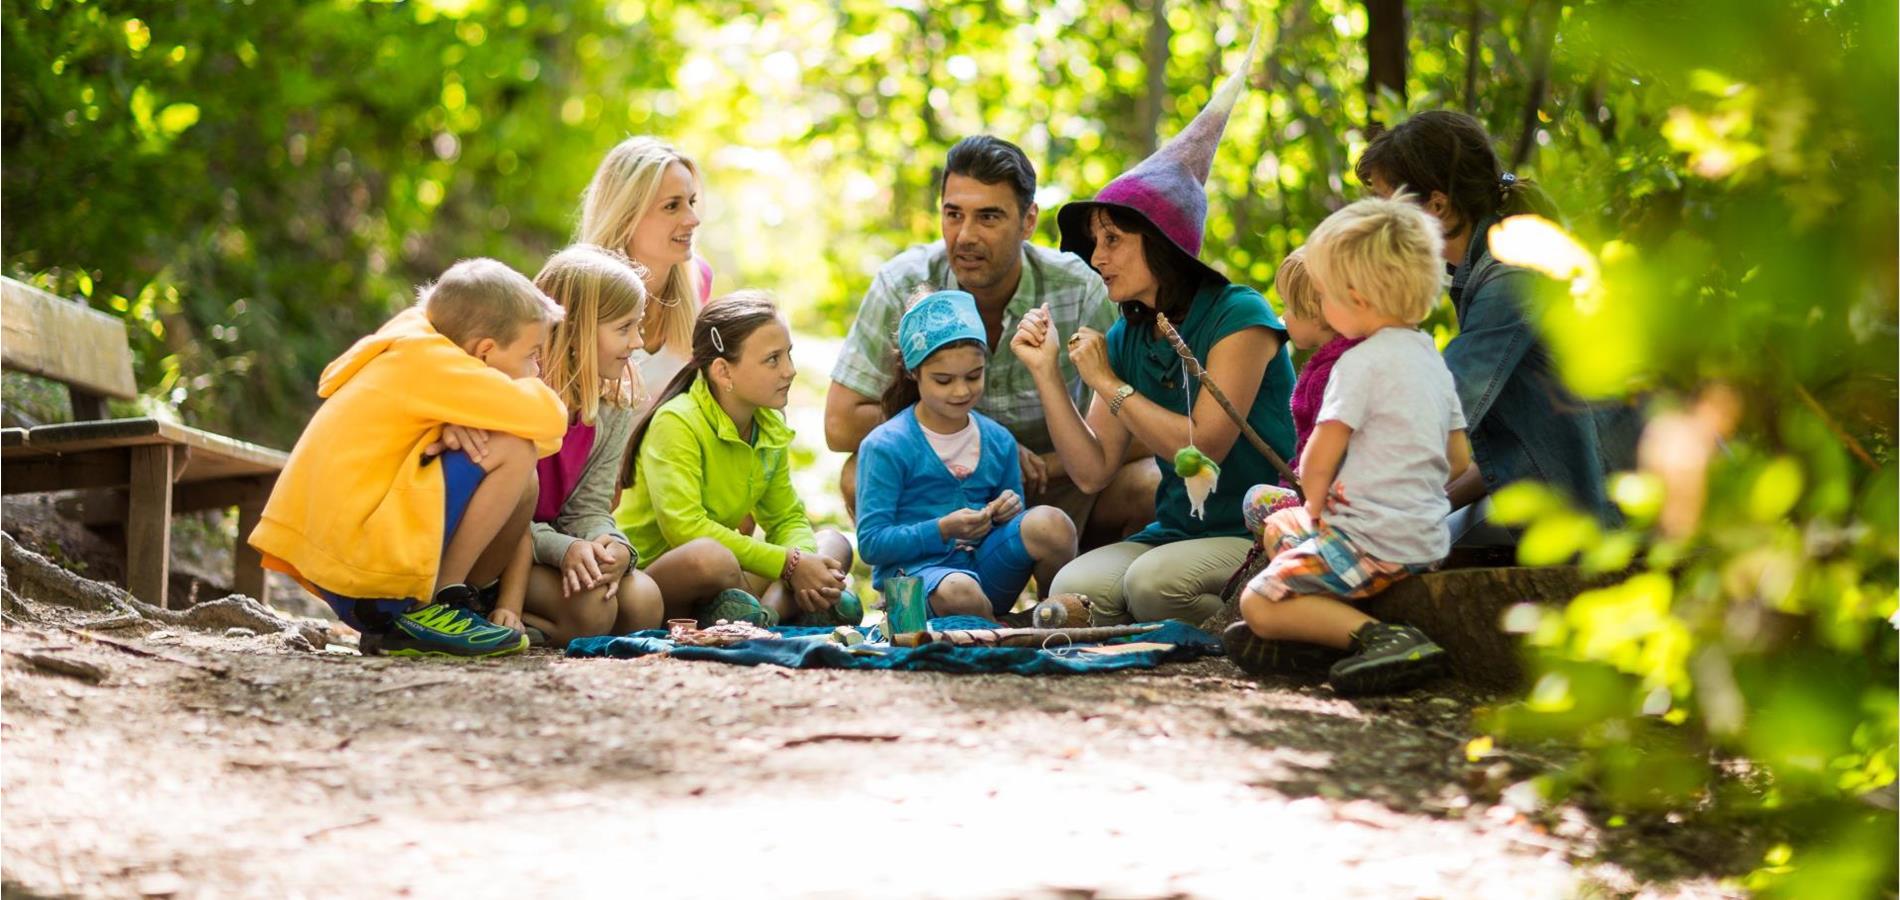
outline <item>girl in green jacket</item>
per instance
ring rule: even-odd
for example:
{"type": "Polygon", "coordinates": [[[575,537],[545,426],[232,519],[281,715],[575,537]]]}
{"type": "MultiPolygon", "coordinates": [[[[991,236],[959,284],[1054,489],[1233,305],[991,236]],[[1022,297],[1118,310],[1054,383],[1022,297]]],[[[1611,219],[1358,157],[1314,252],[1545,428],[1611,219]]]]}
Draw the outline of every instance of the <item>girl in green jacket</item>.
{"type": "Polygon", "coordinates": [[[790,480],[791,431],[783,413],[795,374],[789,332],[768,295],[742,291],[713,301],[699,313],[692,332],[690,363],[658,394],[651,414],[634,430],[628,454],[633,466],[630,495],[621,513],[627,534],[647,574],[660,586],[669,618],[692,614],[704,623],[721,618],[771,625],[785,619],[801,625],[860,624],[862,606],[844,587],[854,554],[848,539],[834,530],[814,531],[790,480]],[[764,534],[757,539],[739,528],[750,515],[764,534]]]}

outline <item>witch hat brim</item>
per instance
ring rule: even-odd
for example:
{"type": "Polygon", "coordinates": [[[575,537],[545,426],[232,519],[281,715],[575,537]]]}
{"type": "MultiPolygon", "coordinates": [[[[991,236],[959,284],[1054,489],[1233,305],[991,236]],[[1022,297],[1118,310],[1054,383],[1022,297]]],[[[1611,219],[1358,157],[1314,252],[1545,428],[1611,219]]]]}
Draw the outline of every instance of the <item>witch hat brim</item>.
{"type": "MultiPolygon", "coordinates": [[[[1092,258],[1096,242],[1090,230],[1090,222],[1096,209],[1111,208],[1128,212],[1147,220],[1161,231],[1161,226],[1142,209],[1135,206],[1096,200],[1067,203],[1058,211],[1059,249],[1072,253],[1093,265],[1092,258]]],[[[1190,267],[1202,276],[1197,281],[1224,284],[1230,283],[1231,279],[1199,258],[1198,254],[1189,251],[1171,238],[1166,238],[1170,245],[1181,251],[1190,267]]]]}
{"type": "Polygon", "coordinates": [[[1149,222],[1204,273],[1222,284],[1230,280],[1200,259],[1207,211],[1206,186],[1212,161],[1233,108],[1245,90],[1260,45],[1260,32],[1256,30],[1241,65],[1219,86],[1207,104],[1183,130],[1153,154],[1106,185],[1093,199],[1065,204],[1057,214],[1060,248],[1090,261],[1096,243],[1088,228],[1096,207],[1115,207],[1133,212],[1149,222]]]}

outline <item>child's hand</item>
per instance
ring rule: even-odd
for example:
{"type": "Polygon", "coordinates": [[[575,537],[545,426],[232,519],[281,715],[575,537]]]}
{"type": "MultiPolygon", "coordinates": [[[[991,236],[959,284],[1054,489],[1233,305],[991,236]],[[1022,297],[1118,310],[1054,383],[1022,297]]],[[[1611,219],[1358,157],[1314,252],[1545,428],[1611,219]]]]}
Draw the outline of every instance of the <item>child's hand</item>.
{"type": "Polygon", "coordinates": [[[602,560],[602,574],[604,580],[616,580],[627,572],[631,565],[632,552],[628,544],[612,535],[603,534],[590,541],[599,548],[599,555],[602,560]]]}
{"type": "Polygon", "coordinates": [[[840,566],[834,561],[817,553],[807,552],[802,554],[786,579],[788,586],[792,588],[793,599],[802,610],[809,612],[824,609],[836,601],[844,586],[844,581],[840,566]]]}
{"type": "Polygon", "coordinates": [[[449,424],[444,426],[440,441],[446,451],[460,450],[466,453],[472,462],[481,463],[487,454],[489,433],[485,430],[468,428],[460,425],[449,424]]]}
{"type": "Polygon", "coordinates": [[[1263,524],[1261,546],[1270,552],[1277,552],[1280,543],[1284,538],[1298,535],[1307,530],[1300,514],[1305,511],[1304,507],[1295,506],[1278,510],[1269,515],[1263,524]]]}
{"type": "Polygon", "coordinates": [[[987,506],[983,508],[959,510],[946,515],[938,520],[939,532],[945,540],[958,541],[979,541],[987,535],[993,524],[990,508],[987,506]]]}
{"type": "Polygon", "coordinates": [[[488,432],[483,430],[467,428],[463,426],[449,424],[444,426],[439,439],[425,447],[423,453],[424,457],[435,457],[451,451],[459,450],[465,452],[473,462],[480,463],[487,455],[488,432]]]}
{"type": "Polygon", "coordinates": [[[1012,490],[1006,490],[988,505],[992,524],[1003,524],[1022,512],[1023,506],[1022,498],[1012,490]]]}
{"type": "Polygon", "coordinates": [[[519,614],[513,610],[502,608],[498,608],[487,616],[491,624],[501,627],[518,629],[522,627],[522,623],[519,614]]]}
{"type": "Polygon", "coordinates": [[[609,563],[606,551],[599,545],[590,541],[576,540],[570,543],[562,559],[563,596],[568,597],[597,586],[604,581],[603,568],[609,563]]]}

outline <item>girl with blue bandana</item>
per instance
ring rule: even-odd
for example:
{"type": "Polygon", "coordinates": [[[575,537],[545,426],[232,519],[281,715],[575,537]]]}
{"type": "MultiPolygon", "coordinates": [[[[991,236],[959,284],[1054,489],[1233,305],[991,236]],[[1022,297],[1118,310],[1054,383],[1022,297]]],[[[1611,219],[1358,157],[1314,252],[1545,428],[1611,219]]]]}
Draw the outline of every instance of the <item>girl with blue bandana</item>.
{"type": "Polygon", "coordinates": [[[873,586],[881,591],[887,578],[898,573],[921,578],[934,615],[972,615],[992,618],[1010,610],[1033,573],[1044,592],[1056,572],[1076,555],[1076,528],[1067,515],[1053,506],[1023,509],[1022,477],[1015,438],[1003,426],[973,409],[983,396],[988,349],[985,329],[972,296],[962,291],[937,291],[918,299],[901,318],[896,345],[898,375],[881,399],[888,420],[870,433],[860,448],[857,498],[859,553],[873,567],[873,586]]]}

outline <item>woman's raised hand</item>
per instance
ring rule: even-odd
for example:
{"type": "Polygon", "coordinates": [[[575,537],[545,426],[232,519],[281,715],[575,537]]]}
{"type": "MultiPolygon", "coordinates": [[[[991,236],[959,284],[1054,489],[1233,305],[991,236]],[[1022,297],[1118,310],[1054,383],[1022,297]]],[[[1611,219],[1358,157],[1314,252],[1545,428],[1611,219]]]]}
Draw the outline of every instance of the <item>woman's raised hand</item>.
{"type": "Polygon", "coordinates": [[[1048,304],[1030,310],[1020,321],[1015,334],[1010,341],[1011,351],[1033,372],[1047,372],[1057,369],[1060,349],[1048,304]]]}
{"type": "Polygon", "coordinates": [[[1082,327],[1068,340],[1068,353],[1084,383],[1100,394],[1112,393],[1122,380],[1114,373],[1107,354],[1105,336],[1092,328],[1082,327]]]}

